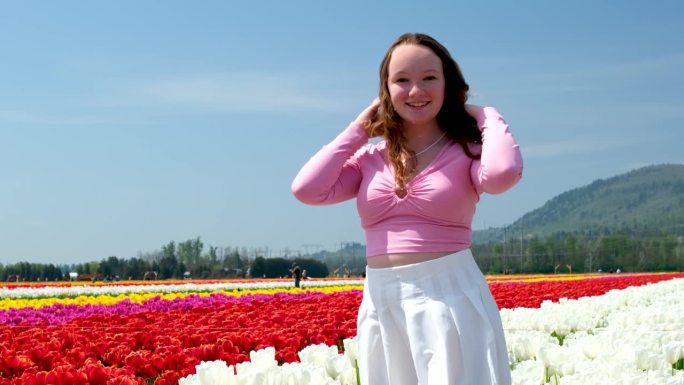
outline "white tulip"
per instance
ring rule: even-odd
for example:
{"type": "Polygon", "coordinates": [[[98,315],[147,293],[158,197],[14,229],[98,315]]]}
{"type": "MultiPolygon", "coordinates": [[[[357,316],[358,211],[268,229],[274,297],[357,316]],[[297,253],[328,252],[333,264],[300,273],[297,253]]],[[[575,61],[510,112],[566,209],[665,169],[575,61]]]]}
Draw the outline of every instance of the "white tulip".
{"type": "Polygon", "coordinates": [[[275,352],[276,352],[274,347],[268,347],[260,350],[250,352],[250,360],[251,364],[258,368],[263,369],[274,368],[278,366],[277,362],[275,358],[275,352]]]}
{"type": "Polygon", "coordinates": [[[679,342],[671,342],[663,347],[665,353],[666,361],[672,365],[676,363],[679,359],[684,358],[684,340],[679,342]]]}
{"type": "Polygon", "coordinates": [[[346,369],[351,368],[351,364],[347,358],[339,354],[327,358],[325,364],[325,368],[328,375],[332,378],[337,379],[346,369]]]}
{"type": "Polygon", "coordinates": [[[196,375],[192,374],[186,377],[180,378],[179,381],[178,385],[199,385],[199,382],[196,375]]]}
{"type": "Polygon", "coordinates": [[[336,378],[340,385],[357,385],[357,373],[356,368],[351,366],[347,366],[341,374],[336,378]]]}
{"type": "Polygon", "coordinates": [[[544,367],[540,361],[528,360],[516,363],[512,370],[512,385],[522,385],[537,384],[544,373],[544,367]]]}
{"type": "Polygon", "coordinates": [[[241,376],[248,375],[257,371],[259,371],[248,361],[244,362],[238,363],[235,366],[236,371],[236,375],[241,376]]]}
{"type": "Polygon", "coordinates": [[[302,363],[309,363],[313,364],[322,368],[326,368],[326,361],[329,357],[333,357],[339,355],[337,346],[328,346],[324,344],[319,344],[317,345],[312,345],[308,346],[301,350],[298,354],[302,363]]]}
{"type": "Polygon", "coordinates": [[[344,354],[350,361],[351,365],[355,367],[357,366],[358,356],[358,339],[356,335],[352,338],[347,338],[343,340],[344,354]]]}
{"type": "Polygon", "coordinates": [[[209,362],[204,362],[197,366],[197,370],[196,372],[201,384],[208,384],[227,385],[231,384],[230,379],[234,377],[234,373],[232,367],[227,366],[225,362],[221,361],[213,361],[209,362]]]}

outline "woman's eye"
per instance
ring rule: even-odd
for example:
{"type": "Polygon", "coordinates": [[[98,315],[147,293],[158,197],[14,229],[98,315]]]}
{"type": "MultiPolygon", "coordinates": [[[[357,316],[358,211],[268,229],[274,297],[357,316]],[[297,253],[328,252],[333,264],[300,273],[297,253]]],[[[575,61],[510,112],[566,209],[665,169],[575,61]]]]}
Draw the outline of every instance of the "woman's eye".
{"type": "Polygon", "coordinates": [[[394,81],[397,83],[404,83],[408,81],[408,79],[404,78],[399,78],[394,81]]]}
{"type": "Polygon", "coordinates": [[[435,76],[431,75],[426,77],[423,79],[427,81],[433,80],[435,80],[438,78],[435,76]]]}

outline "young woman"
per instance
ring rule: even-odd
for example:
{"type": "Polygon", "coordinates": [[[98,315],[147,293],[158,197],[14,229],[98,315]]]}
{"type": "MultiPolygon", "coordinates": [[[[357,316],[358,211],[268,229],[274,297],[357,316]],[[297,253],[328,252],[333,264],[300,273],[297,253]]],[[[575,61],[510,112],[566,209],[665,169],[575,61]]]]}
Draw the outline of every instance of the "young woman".
{"type": "Polygon", "coordinates": [[[355,198],[366,238],[367,266],[363,298],[358,317],[359,363],[362,385],[507,384],[511,382],[507,351],[499,313],[487,284],[470,251],[472,221],[480,194],[504,192],[518,182],[522,174],[522,157],[505,121],[494,108],[466,105],[468,87],[458,66],[445,47],[429,36],[422,34],[404,34],[390,47],[381,64],[379,96],[340,134],[311,158],[299,172],[292,184],[292,192],[302,202],[314,205],[331,204],[355,198]],[[383,137],[378,143],[368,145],[369,137],[383,137]]]}

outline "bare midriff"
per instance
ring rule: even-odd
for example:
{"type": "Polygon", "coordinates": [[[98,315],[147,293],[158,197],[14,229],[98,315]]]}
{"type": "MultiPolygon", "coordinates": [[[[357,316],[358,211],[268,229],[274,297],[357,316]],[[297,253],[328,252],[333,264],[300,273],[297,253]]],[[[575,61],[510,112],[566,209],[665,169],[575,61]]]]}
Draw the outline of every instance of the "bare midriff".
{"type": "Polygon", "coordinates": [[[394,267],[423,262],[436,259],[454,253],[455,252],[438,252],[416,253],[407,253],[389,254],[373,256],[367,258],[367,265],[371,268],[385,268],[394,267]]]}

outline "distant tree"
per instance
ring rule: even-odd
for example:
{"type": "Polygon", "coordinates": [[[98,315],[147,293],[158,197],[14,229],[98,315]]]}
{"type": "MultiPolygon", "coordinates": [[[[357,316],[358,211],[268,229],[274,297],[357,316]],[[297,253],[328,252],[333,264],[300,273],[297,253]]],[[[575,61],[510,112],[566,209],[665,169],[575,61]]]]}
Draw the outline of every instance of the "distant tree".
{"type": "Polygon", "coordinates": [[[158,271],[161,279],[177,278],[181,278],[183,271],[179,276],[179,264],[177,259],[175,255],[165,255],[159,263],[158,266],[159,266],[158,271]]]}
{"type": "Polygon", "coordinates": [[[252,277],[259,278],[266,276],[266,270],[267,266],[266,259],[260,256],[255,258],[252,262],[250,266],[250,273],[252,277]]]}
{"type": "Polygon", "coordinates": [[[171,257],[176,258],[177,256],[176,245],[174,241],[171,241],[167,244],[162,246],[162,256],[161,254],[162,259],[171,257]]]}
{"type": "Polygon", "coordinates": [[[120,260],[115,256],[111,256],[106,259],[101,261],[98,268],[97,272],[102,274],[103,277],[108,277],[112,278],[118,275],[120,278],[123,274],[123,267],[124,261],[120,260]]]}
{"type": "Polygon", "coordinates": [[[295,260],[302,270],[307,270],[307,277],[327,277],[329,274],[329,270],[326,264],[320,261],[310,258],[296,258],[295,260]]]}
{"type": "Polygon", "coordinates": [[[217,263],[219,259],[218,254],[218,247],[214,246],[209,246],[209,251],[207,256],[209,260],[209,262],[213,265],[217,263]]]}
{"type": "Polygon", "coordinates": [[[275,258],[265,258],[266,263],[265,268],[265,274],[267,278],[272,278],[287,277],[293,261],[280,257],[275,258]]]}
{"type": "Polygon", "coordinates": [[[189,267],[192,268],[200,263],[202,252],[204,246],[199,236],[198,238],[185,241],[178,244],[177,255],[180,261],[189,267]]]}
{"type": "Polygon", "coordinates": [[[140,258],[133,258],[126,261],[121,278],[124,279],[133,279],[140,280],[143,278],[143,274],[147,271],[153,270],[149,263],[140,258]]]}

